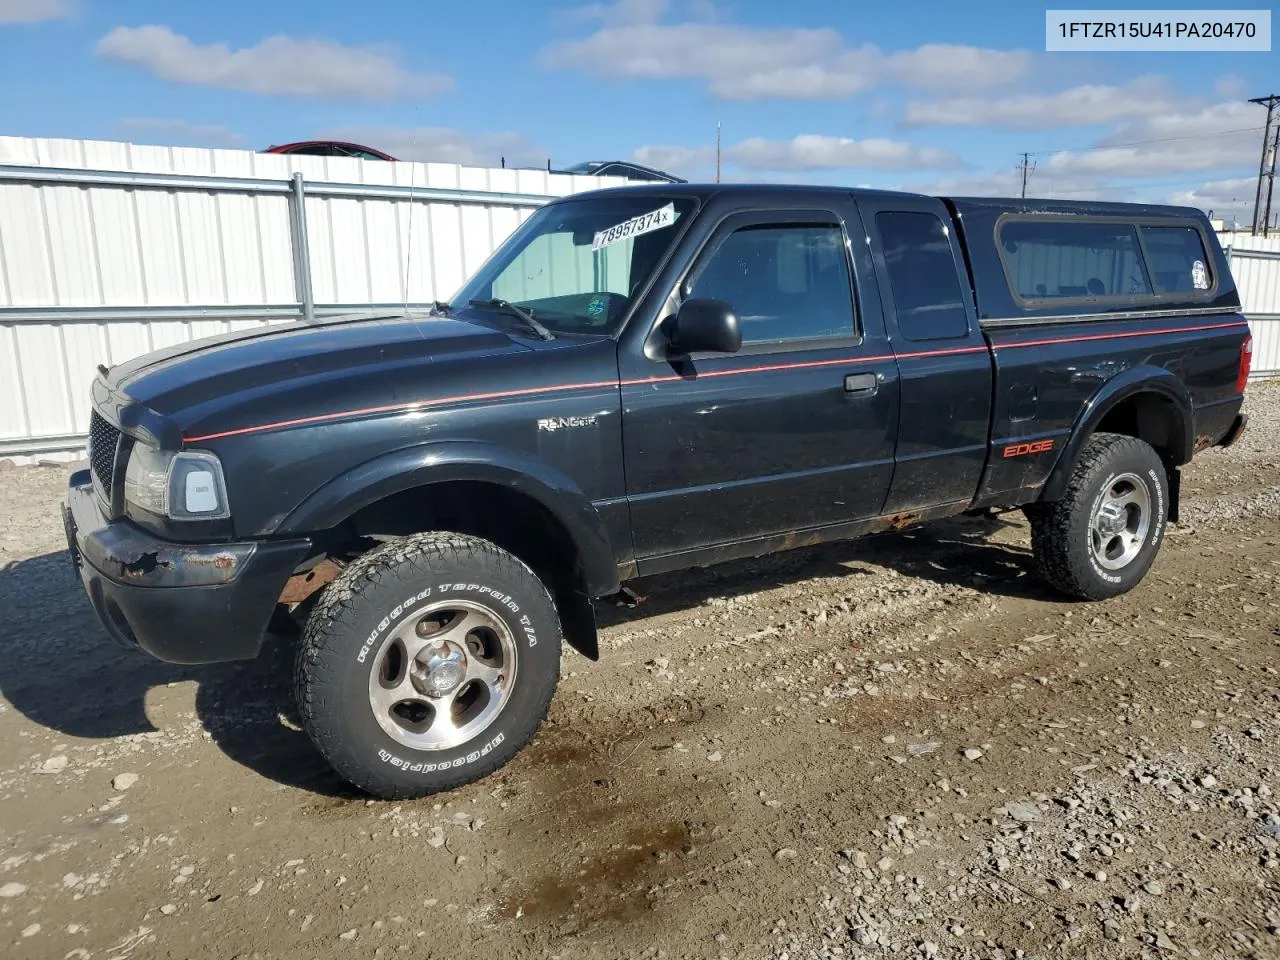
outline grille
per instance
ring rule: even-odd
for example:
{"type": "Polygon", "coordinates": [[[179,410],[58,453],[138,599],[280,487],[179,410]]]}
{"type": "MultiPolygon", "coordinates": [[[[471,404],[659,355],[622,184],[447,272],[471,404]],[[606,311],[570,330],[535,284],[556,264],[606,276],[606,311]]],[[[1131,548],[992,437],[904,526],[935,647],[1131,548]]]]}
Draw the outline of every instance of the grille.
{"type": "Polygon", "coordinates": [[[89,458],[93,476],[102,494],[110,502],[112,495],[112,483],[114,471],[114,464],[120,431],[95,411],[91,413],[88,448],[89,458]]]}

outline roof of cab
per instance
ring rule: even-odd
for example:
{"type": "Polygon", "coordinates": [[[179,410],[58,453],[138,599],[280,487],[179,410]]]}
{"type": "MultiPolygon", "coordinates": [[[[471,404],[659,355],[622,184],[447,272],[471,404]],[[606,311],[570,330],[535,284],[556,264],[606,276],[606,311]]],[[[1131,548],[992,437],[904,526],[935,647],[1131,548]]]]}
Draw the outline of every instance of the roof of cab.
{"type": "Polygon", "coordinates": [[[649,184],[612,187],[572,194],[558,199],[577,199],[601,196],[643,196],[650,195],[673,196],[689,196],[704,200],[712,196],[723,195],[738,197],[749,196],[765,196],[778,197],[795,196],[799,198],[818,195],[900,197],[924,197],[924,195],[903,192],[832,186],[820,186],[789,184],[746,183],[655,183],[649,184]]]}
{"type": "Polygon", "coordinates": [[[849,187],[758,183],[698,183],[668,184],[664,183],[611,187],[568,195],[558,199],[579,199],[600,196],[691,196],[703,200],[719,195],[783,198],[793,196],[797,198],[830,195],[891,199],[905,197],[939,200],[953,207],[962,215],[967,210],[974,212],[979,210],[1031,214],[1064,214],[1129,217],[1169,217],[1201,219],[1206,215],[1197,208],[1184,206],[1043,198],[962,197],[936,196],[910,192],[849,187]]]}

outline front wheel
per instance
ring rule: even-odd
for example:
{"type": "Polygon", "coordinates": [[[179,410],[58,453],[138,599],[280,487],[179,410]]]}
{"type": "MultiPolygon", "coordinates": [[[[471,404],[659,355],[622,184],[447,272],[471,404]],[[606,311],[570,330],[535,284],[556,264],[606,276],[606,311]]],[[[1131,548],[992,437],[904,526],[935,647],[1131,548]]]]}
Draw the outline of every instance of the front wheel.
{"type": "Polygon", "coordinates": [[[1029,508],[1033,552],[1040,575],[1055,588],[1079,599],[1101,600],[1124,593],[1140,582],[1154,561],[1164,535],[1169,502],[1168,479],[1164,465],[1150,444],[1124,435],[1101,433],[1093,435],[1083,446],[1062,499],[1029,508]]]}
{"type": "Polygon", "coordinates": [[[397,540],[360,558],[326,589],[323,599],[310,616],[298,653],[294,681],[303,725],[325,758],[348,782],[387,800],[420,797],[479,779],[504,765],[528,742],[544,718],[558,680],[561,631],[554,604],[540,580],[519,559],[486,540],[450,533],[428,533],[397,540]]]}

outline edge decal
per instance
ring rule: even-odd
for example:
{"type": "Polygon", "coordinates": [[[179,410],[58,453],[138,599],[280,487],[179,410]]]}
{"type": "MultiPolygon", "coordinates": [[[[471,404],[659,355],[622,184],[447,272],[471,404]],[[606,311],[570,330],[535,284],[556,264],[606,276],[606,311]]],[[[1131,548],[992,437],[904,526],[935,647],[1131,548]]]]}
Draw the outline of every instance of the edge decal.
{"type": "Polygon", "coordinates": [[[1056,439],[1047,439],[1038,441],[1017,443],[1005,446],[1001,455],[1005,458],[1009,458],[1041,453],[1052,450],[1056,444],[1056,439]]]}

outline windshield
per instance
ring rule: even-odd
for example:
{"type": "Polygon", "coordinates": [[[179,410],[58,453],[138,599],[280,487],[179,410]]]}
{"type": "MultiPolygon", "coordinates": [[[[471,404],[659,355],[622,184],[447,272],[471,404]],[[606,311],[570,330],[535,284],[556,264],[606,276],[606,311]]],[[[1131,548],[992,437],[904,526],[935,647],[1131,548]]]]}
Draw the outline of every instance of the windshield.
{"type": "Polygon", "coordinates": [[[677,228],[692,211],[694,201],[653,195],[563,201],[545,206],[534,212],[462,288],[453,298],[453,308],[462,315],[483,313],[492,318],[495,312],[483,308],[483,302],[504,301],[529,313],[554,334],[614,335],[637,293],[641,290],[677,235],[677,228]]]}

